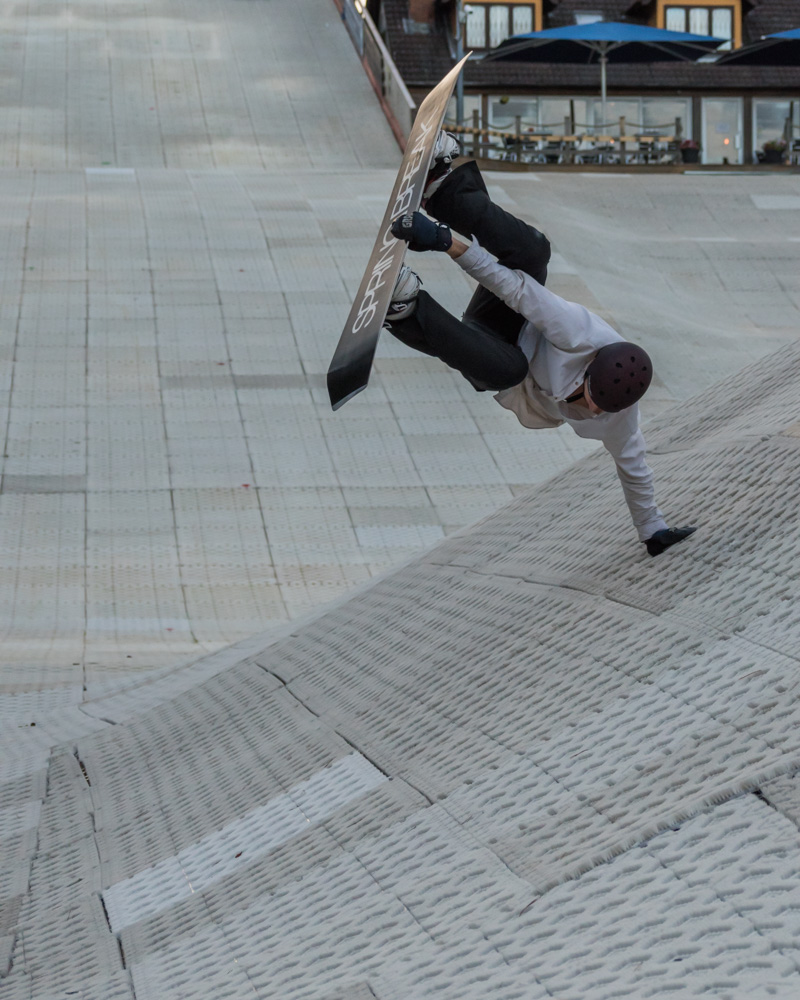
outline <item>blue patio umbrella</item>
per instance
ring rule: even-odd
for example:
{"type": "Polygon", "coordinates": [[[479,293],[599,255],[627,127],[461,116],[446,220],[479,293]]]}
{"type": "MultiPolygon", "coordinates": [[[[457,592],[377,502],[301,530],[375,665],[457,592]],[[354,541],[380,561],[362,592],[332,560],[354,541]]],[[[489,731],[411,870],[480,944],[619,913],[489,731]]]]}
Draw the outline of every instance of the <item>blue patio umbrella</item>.
{"type": "Polygon", "coordinates": [[[726,64],[759,65],[765,66],[800,65],[800,27],[762,37],[760,40],[744,47],[727,52],[716,61],[718,65],[726,64]]]}
{"type": "Polygon", "coordinates": [[[604,121],[606,116],[606,67],[608,62],[644,62],[680,60],[692,61],[715,50],[725,39],[665,30],[631,23],[600,22],[549,29],[510,37],[483,57],[484,61],[599,63],[601,71],[601,93],[604,121]]]}

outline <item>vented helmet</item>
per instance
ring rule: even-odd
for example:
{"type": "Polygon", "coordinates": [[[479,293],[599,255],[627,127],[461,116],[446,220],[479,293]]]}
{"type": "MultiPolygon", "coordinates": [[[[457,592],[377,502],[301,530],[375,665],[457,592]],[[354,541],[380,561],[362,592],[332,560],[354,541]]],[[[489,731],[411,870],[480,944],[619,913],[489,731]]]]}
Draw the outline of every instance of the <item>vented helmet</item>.
{"type": "Polygon", "coordinates": [[[643,396],[650,384],[652,377],[652,363],[647,353],[639,346],[624,341],[607,345],[600,349],[586,371],[589,395],[596,406],[605,412],[615,413],[624,409],[636,402],[643,396]]]}

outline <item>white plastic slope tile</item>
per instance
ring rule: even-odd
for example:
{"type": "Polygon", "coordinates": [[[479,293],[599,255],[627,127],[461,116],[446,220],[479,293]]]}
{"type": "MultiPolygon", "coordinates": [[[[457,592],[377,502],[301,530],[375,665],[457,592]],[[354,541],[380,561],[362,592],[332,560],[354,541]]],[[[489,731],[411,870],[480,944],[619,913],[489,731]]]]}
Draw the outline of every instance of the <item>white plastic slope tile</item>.
{"type": "MultiPolygon", "coordinates": [[[[167,998],[204,994],[203,974],[215,983],[223,970],[238,968],[258,995],[303,998],[334,996],[354,979],[366,979],[377,997],[501,997],[505,1000],[554,996],[578,1000],[612,1000],[616,997],[710,996],[722,1000],[775,997],[789,1000],[800,985],[795,926],[800,898],[796,867],[797,831],[787,822],[775,824],[773,810],[753,796],[742,796],[703,814],[579,878],[538,897],[525,898],[525,882],[511,878],[487,850],[471,846],[460,827],[435,808],[423,810],[378,835],[355,844],[353,852],[306,871],[304,878],[255,899],[249,906],[219,909],[217,922],[194,935],[162,942],[132,963],[135,982],[160,983],[167,998]]],[[[221,886],[216,905],[225,905],[225,886],[221,886]]]]}
{"type": "Polygon", "coordinates": [[[350,801],[320,824],[309,824],[305,832],[268,852],[255,857],[246,865],[231,869],[228,875],[166,910],[152,913],[121,931],[120,938],[125,954],[143,961],[147,955],[162,949],[166,943],[177,946],[179,938],[190,939],[207,927],[209,920],[219,927],[231,912],[240,912],[307,877],[309,872],[337,861],[355,842],[389,828],[424,805],[424,800],[399,782],[384,782],[367,795],[350,801]]]}
{"type": "Polygon", "coordinates": [[[794,377],[797,365],[798,345],[792,343],[773,353],[766,363],[760,361],[721,381],[679,408],[654,420],[649,429],[649,437],[657,439],[656,449],[659,453],[674,450],[688,451],[699,441],[710,442],[726,439],[753,438],[780,433],[793,422],[791,418],[796,400],[794,377]],[[757,395],[750,392],[756,383],[760,386],[757,395]],[[747,401],[744,407],[741,403],[743,396],[747,401]]]}
{"type": "Polygon", "coordinates": [[[4,783],[14,781],[24,776],[34,774],[45,767],[50,757],[50,742],[46,735],[38,732],[33,728],[27,726],[4,732],[0,738],[0,782],[4,783]]]}
{"type": "MultiPolygon", "coordinates": [[[[174,818],[177,826],[196,814],[218,819],[221,828],[230,814],[239,816],[348,753],[348,745],[315,718],[271,676],[247,662],[191,691],[176,703],[159,707],[141,719],[141,728],[113,727],[108,741],[96,736],[81,742],[79,751],[92,784],[97,828],[110,834],[119,826],[133,819],[141,808],[155,809],[155,820],[174,818]],[[238,748],[247,748],[243,759],[238,748]]],[[[199,838],[191,835],[187,844],[199,838]]]]}
{"type": "MultiPolygon", "coordinates": [[[[461,789],[454,797],[469,804],[458,814],[485,829],[484,837],[515,823],[527,831],[515,834],[516,847],[495,848],[515,870],[523,871],[540,889],[588,868],[670,823],[744,787],[755,787],[768,775],[790,767],[798,754],[796,709],[791,701],[774,711],[775,683],[764,683],[764,670],[754,670],[750,649],[734,641],[724,656],[710,657],[715,672],[703,671],[702,643],[694,656],[658,656],[669,669],[631,676],[591,658],[577,660],[567,647],[560,656],[546,647],[528,656],[513,633],[505,638],[515,645],[516,663],[508,667],[508,648],[497,650],[498,670],[505,659],[505,673],[492,673],[492,662],[469,665],[451,680],[436,671],[436,661],[468,656],[459,646],[480,646],[481,639],[465,625],[457,637],[428,635],[418,659],[398,640],[393,665],[407,664],[395,681],[388,662],[382,672],[379,651],[350,637],[349,653],[360,661],[358,700],[371,706],[355,717],[356,696],[343,698],[343,689],[352,690],[334,668],[319,687],[298,680],[290,685],[309,704],[349,732],[381,766],[448,798],[469,776],[470,786],[487,763],[494,769],[486,779],[487,800],[479,814],[473,788],[461,789]],[[418,663],[434,693],[423,708],[414,692],[418,663]],[[503,796],[504,782],[521,776],[526,790],[503,796]],[[481,737],[490,737],[519,755],[493,753],[481,737]],[[738,686],[743,710],[726,703],[724,693],[738,686]],[[715,687],[720,691],[719,705],[708,700],[715,687]],[[518,695],[525,687],[532,693],[527,699],[518,695]]],[[[778,681],[791,677],[792,660],[776,665],[778,681]]],[[[404,641],[414,626],[412,611],[405,618],[404,641]]],[[[484,609],[490,618],[494,610],[483,587],[484,609]]],[[[632,614],[616,626],[630,629],[637,617],[632,614]]],[[[672,642],[685,638],[673,631],[672,642]]]]}
{"type": "Polygon", "coordinates": [[[258,997],[246,973],[235,960],[210,945],[217,942],[208,935],[196,941],[196,949],[191,955],[191,964],[169,975],[162,965],[156,959],[134,964],[131,969],[133,996],[138,1000],[176,1000],[180,997],[195,997],[201,1000],[213,998],[217,1000],[248,1000],[258,997]]]}
{"type": "Polygon", "coordinates": [[[774,822],[774,813],[752,796],[744,796],[713,809],[575,881],[563,885],[533,902],[508,945],[527,955],[524,964],[542,978],[554,995],[609,1000],[613,997],[711,996],[732,999],[744,996],[790,997],[800,981],[792,933],[797,900],[796,867],[790,872],[791,860],[797,848],[797,834],[774,822]],[[788,934],[775,933],[776,915],[788,934]],[[779,899],[770,899],[770,883],[779,890],[779,899]]]}
{"type": "Polygon", "coordinates": [[[767,782],[762,785],[761,791],[768,802],[796,825],[800,830],[800,780],[797,773],[793,775],[785,775],[767,782]]]}
{"type": "Polygon", "coordinates": [[[86,894],[81,900],[73,899],[64,908],[54,907],[40,914],[35,922],[18,928],[15,954],[20,956],[22,969],[32,975],[37,993],[43,997],[58,990],[63,990],[66,984],[87,982],[94,978],[107,979],[122,971],[122,961],[116,940],[109,932],[99,896],[86,894]]]}
{"type": "MultiPolygon", "coordinates": [[[[456,997],[456,981],[464,996],[476,998],[488,982],[498,988],[491,993],[502,998],[545,997],[544,991],[533,982],[524,982],[477,930],[465,935],[460,919],[440,936],[434,919],[424,917],[425,909],[455,895],[470,913],[490,905],[506,907],[515,883],[489,853],[452,839],[453,829],[432,815],[422,821],[400,824],[384,855],[387,879],[376,860],[342,855],[240,912],[229,912],[213,931],[150,954],[141,962],[151,976],[155,973],[167,984],[181,977],[186,992],[203,987],[195,965],[201,953],[209,956],[210,965],[220,965],[224,956],[245,970],[258,995],[323,996],[354,980],[363,979],[373,985],[377,996],[387,995],[381,985],[385,979],[390,996],[401,995],[456,997]],[[248,928],[262,927],[258,942],[248,928]],[[416,890],[427,893],[427,899],[416,901],[416,890]],[[427,854],[431,867],[419,864],[427,854]],[[408,833],[417,839],[408,845],[408,833]]],[[[136,981],[138,964],[132,970],[136,981]]]]}
{"type": "Polygon", "coordinates": [[[350,754],[305,781],[182,851],[177,855],[106,889],[103,896],[113,932],[172,906],[194,893],[199,892],[280,845],[304,833],[311,824],[319,823],[354,799],[367,794],[388,779],[360,755],[350,754]]]}
{"type": "Polygon", "coordinates": [[[38,826],[40,815],[41,805],[40,801],[32,801],[20,806],[5,808],[0,808],[0,840],[4,840],[30,829],[34,829],[38,826]]]}

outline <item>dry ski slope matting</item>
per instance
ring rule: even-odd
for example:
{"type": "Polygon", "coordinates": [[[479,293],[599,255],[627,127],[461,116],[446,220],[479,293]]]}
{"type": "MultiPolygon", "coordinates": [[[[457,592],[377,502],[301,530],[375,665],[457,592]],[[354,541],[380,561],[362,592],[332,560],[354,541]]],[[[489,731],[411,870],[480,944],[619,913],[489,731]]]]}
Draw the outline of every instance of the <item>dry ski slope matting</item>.
{"type": "Polygon", "coordinates": [[[672,997],[800,996],[800,795],[793,775],[800,765],[800,654],[798,475],[800,464],[800,347],[792,346],[663,417],[649,433],[660,501],[671,523],[698,523],[697,535],[654,561],[634,539],[611,463],[600,453],[265,648],[233,651],[131,691],[88,704],[63,720],[64,745],[54,750],[35,727],[6,734],[1,819],[4,834],[2,991],[4,1000],[65,997],[152,1000],[251,998],[355,1000],[672,997]]]}

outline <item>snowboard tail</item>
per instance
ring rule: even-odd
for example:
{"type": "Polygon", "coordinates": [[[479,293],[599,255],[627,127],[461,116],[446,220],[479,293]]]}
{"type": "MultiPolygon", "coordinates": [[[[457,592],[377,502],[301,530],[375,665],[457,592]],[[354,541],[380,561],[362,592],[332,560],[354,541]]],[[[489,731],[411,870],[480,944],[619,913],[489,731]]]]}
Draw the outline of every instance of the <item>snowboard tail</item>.
{"type": "Polygon", "coordinates": [[[393,220],[400,215],[417,211],[420,206],[437,136],[458,76],[469,54],[453,68],[427,96],[419,107],[391,195],[369,261],[328,370],[327,382],[332,408],[336,410],[367,386],[379,337],[391,300],[391,296],[406,250],[406,244],[392,236],[390,229],[393,220]]]}
{"type": "Polygon", "coordinates": [[[340,367],[331,366],[327,374],[327,385],[332,408],[334,412],[367,387],[371,371],[377,340],[377,336],[371,350],[360,355],[356,352],[345,360],[340,367]]]}

